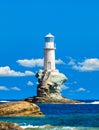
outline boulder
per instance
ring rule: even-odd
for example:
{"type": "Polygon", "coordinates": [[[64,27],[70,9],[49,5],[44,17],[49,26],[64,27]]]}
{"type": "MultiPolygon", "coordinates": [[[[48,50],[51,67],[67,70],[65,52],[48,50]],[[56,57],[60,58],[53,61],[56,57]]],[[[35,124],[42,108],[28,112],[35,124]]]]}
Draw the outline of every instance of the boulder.
{"type": "Polygon", "coordinates": [[[40,112],[40,108],[35,104],[24,101],[19,101],[15,102],[11,102],[3,104],[0,104],[0,116],[42,116],[43,114],[44,113],[40,112]]]}
{"type": "Polygon", "coordinates": [[[6,122],[0,122],[0,130],[23,130],[23,128],[21,128],[18,124],[14,123],[6,122]]]}

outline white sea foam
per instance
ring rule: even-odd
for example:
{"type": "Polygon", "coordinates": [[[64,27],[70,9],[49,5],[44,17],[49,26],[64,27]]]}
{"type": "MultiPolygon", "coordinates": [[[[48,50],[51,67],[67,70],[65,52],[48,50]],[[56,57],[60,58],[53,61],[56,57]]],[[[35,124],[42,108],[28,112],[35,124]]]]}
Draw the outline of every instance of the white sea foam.
{"type": "Polygon", "coordinates": [[[41,129],[48,127],[48,126],[51,127],[51,125],[45,125],[39,126],[35,126],[28,124],[30,125],[20,126],[25,129],[26,128],[43,128],[41,129]]]}
{"type": "Polygon", "coordinates": [[[2,102],[6,103],[4,102],[11,102],[6,100],[1,100],[0,102],[4,103],[2,102]]]}
{"type": "Polygon", "coordinates": [[[95,101],[90,104],[99,104],[99,101],[95,101]]]}
{"type": "Polygon", "coordinates": [[[91,102],[87,102],[75,103],[76,104],[99,104],[99,101],[95,101],[91,102]]]}
{"type": "Polygon", "coordinates": [[[27,125],[23,126],[20,126],[25,129],[26,128],[36,128],[32,125],[27,125]]]}
{"type": "Polygon", "coordinates": [[[86,102],[82,104],[99,104],[99,101],[92,101],[94,102],[90,102],[86,103],[86,102]]]}
{"type": "Polygon", "coordinates": [[[37,129],[42,130],[83,130],[87,129],[90,130],[88,129],[93,130],[94,129],[95,130],[99,130],[99,127],[95,128],[96,127],[85,127],[81,126],[83,127],[79,127],[65,126],[56,126],[46,125],[38,126],[28,125],[26,126],[20,126],[24,129],[28,128],[32,128],[36,130],[36,129],[39,130],[37,129]]]}

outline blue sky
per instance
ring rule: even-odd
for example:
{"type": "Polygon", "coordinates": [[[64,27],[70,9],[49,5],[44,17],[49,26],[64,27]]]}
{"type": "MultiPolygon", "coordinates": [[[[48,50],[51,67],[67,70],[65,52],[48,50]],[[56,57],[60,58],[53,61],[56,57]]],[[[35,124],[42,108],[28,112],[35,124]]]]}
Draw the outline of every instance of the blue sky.
{"type": "Polygon", "coordinates": [[[36,95],[37,79],[35,78],[35,74],[39,69],[43,69],[43,60],[42,62],[43,56],[44,40],[44,36],[50,32],[55,36],[56,52],[56,68],[58,69],[68,77],[68,81],[62,86],[62,95],[63,95],[71,99],[99,99],[99,38],[99,1],[97,0],[37,0],[4,0],[0,2],[0,62],[0,99],[21,99],[35,95],[36,95]]]}

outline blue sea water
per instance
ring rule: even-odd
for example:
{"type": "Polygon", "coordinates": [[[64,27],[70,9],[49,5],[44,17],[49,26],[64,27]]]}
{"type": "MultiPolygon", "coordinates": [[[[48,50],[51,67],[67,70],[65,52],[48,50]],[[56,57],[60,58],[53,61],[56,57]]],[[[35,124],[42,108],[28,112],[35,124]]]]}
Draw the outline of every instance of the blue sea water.
{"type": "MultiPolygon", "coordinates": [[[[28,128],[29,127],[33,129],[34,127],[37,130],[99,130],[99,101],[95,101],[91,102],[92,101],[87,101],[86,103],[82,104],[36,104],[40,107],[41,111],[46,115],[42,117],[0,117],[0,121],[16,122],[24,128],[28,128]]],[[[4,103],[3,101],[2,103],[4,103]]]]}

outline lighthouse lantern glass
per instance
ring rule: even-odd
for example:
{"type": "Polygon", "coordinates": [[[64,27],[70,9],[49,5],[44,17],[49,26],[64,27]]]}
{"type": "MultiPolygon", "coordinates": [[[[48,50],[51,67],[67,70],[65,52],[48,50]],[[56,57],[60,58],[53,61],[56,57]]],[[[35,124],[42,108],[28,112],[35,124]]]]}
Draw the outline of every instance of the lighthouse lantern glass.
{"type": "Polygon", "coordinates": [[[54,37],[45,37],[45,41],[48,42],[54,42],[54,37]]]}

